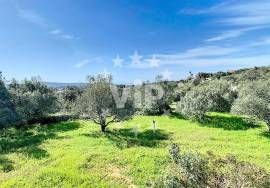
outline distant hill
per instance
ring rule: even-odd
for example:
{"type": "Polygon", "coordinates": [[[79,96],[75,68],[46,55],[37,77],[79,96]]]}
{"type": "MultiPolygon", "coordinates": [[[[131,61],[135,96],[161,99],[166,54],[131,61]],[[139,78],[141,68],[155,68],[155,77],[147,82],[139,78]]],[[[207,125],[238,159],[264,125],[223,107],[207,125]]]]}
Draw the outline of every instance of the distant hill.
{"type": "MultiPolygon", "coordinates": [[[[41,82],[51,88],[57,89],[61,89],[72,86],[81,87],[85,87],[88,85],[85,83],[65,83],[49,82],[41,82]]],[[[5,84],[8,85],[10,84],[10,81],[4,81],[5,84]]]]}
{"type": "Polygon", "coordinates": [[[65,83],[49,82],[44,82],[42,83],[48,86],[48,87],[57,89],[61,89],[72,86],[82,87],[86,87],[88,85],[85,83],[65,83]]]}

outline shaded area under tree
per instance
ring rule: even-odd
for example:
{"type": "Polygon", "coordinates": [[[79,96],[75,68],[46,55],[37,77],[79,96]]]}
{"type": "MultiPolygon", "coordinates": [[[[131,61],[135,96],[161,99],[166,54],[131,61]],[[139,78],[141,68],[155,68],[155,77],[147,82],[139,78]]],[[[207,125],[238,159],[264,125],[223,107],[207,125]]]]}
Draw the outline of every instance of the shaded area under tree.
{"type": "Polygon", "coordinates": [[[95,138],[98,138],[103,136],[107,138],[120,149],[128,148],[137,146],[150,147],[156,147],[160,145],[162,141],[168,140],[170,137],[171,133],[168,133],[162,130],[155,130],[157,131],[150,130],[146,130],[139,132],[138,131],[137,138],[134,131],[132,128],[128,128],[130,129],[125,129],[115,130],[115,129],[105,133],[97,132],[82,135],[95,138]]]}
{"type": "Polygon", "coordinates": [[[20,153],[28,157],[39,159],[50,157],[49,156],[48,152],[40,147],[43,142],[49,139],[61,139],[63,138],[56,133],[70,131],[80,128],[80,124],[76,122],[63,122],[63,123],[44,125],[36,126],[31,128],[25,129],[17,129],[13,128],[7,129],[3,129],[0,133],[0,156],[1,154],[0,163],[0,167],[4,172],[9,171],[13,169],[13,162],[7,158],[2,155],[12,153],[20,153]]]}

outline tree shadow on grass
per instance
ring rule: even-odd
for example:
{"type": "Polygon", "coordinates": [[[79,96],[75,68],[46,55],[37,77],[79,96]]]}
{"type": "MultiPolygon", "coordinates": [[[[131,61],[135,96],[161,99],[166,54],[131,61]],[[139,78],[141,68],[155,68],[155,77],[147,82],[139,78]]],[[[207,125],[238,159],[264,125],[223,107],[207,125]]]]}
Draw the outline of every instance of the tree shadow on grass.
{"type": "Polygon", "coordinates": [[[6,173],[12,171],[14,168],[14,162],[10,160],[6,157],[2,156],[0,156],[0,173],[1,171],[6,173]]]}
{"type": "Polygon", "coordinates": [[[100,132],[96,132],[82,135],[95,138],[104,137],[108,138],[111,142],[121,149],[139,146],[148,147],[156,147],[160,146],[161,142],[165,140],[168,140],[170,136],[171,135],[162,130],[156,130],[155,132],[152,130],[146,130],[142,132],[139,132],[136,137],[133,129],[122,129],[118,130],[113,130],[109,132],[104,133],[100,132]]]}
{"type": "Polygon", "coordinates": [[[270,132],[266,131],[265,131],[261,133],[261,136],[263,136],[269,139],[270,139],[270,132]]]}
{"type": "Polygon", "coordinates": [[[69,131],[77,129],[80,127],[80,124],[76,122],[64,122],[60,123],[47,125],[39,125],[26,129],[17,129],[13,128],[1,130],[0,135],[0,154],[16,153],[20,153],[32,158],[41,159],[49,156],[48,152],[40,147],[43,142],[49,139],[61,139],[61,137],[56,133],[69,131]]]}
{"type": "Polygon", "coordinates": [[[205,126],[215,128],[222,128],[225,130],[246,130],[252,128],[256,128],[260,126],[258,122],[257,121],[250,118],[246,118],[234,116],[228,116],[210,115],[212,116],[207,115],[201,124],[203,126],[205,126]]]}
{"type": "Polygon", "coordinates": [[[171,112],[169,116],[169,118],[174,119],[178,119],[187,120],[187,118],[185,118],[182,114],[174,112],[171,112]]]}

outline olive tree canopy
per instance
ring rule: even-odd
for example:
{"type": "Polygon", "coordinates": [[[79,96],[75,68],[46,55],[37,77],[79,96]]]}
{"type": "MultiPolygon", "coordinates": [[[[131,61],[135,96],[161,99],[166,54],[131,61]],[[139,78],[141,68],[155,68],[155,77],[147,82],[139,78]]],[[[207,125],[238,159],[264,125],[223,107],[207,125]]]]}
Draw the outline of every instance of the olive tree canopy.
{"type": "MultiPolygon", "coordinates": [[[[120,108],[116,103],[114,99],[113,91],[117,90],[117,93],[120,89],[112,84],[112,77],[110,76],[99,75],[95,77],[88,77],[89,84],[86,90],[82,95],[77,102],[76,108],[78,113],[83,116],[90,119],[101,126],[101,132],[105,132],[108,125],[113,122],[117,122],[131,118],[134,113],[133,103],[130,97],[127,97],[124,105],[120,108]],[[116,90],[112,90],[113,87],[116,90]]],[[[122,87],[122,95],[124,93],[122,87]]]]}
{"type": "Polygon", "coordinates": [[[246,115],[255,117],[263,121],[267,124],[267,128],[269,132],[270,130],[270,82],[269,80],[267,81],[260,81],[249,83],[245,85],[240,89],[239,93],[239,97],[235,102],[232,107],[232,113],[243,115],[246,115]]]}

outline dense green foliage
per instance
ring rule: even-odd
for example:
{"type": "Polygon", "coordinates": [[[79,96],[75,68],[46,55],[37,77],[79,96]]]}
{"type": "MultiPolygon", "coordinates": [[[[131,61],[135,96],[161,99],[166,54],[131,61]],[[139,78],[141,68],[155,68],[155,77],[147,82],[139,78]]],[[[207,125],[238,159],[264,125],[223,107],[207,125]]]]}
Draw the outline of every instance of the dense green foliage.
{"type": "MultiPolygon", "coordinates": [[[[153,85],[162,88],[163,92],[162,98],[155,100],[154,99],[150,105],[146,105],[148,98],[144,95],[145,90],[149,84],[142,87],[143,99],[147,101],[144,101],[142,109],[143,113],[147,115],[160,115],[164,113],[164,110],[169,110],[171,109],[170,105],[174,102],[176,98],[174,89],[175,87],[172,82],[164,81],[158,81],[153,84],[153,85]]],[[[155,90],[153,90],[152,95],[155,96],[157,91],[155,90]]]]}
{"type": "Polygon", "coordinates": [[[13,104],[11,100],[12,100],[9,92],[5,86],[3,80],[3,79],[0,71],[0,128],[6,127],[14,123],[18,120],[18,117],[13,104]]]}
{"type": "Polygon", "coordinates": [[[16,82],[18,81],[13,80],[11,84],[9,86],[9,90],[11,94],[13,103],[15,107],[17,113],[21,121],[25,121],[26,122],[33,119],[42,117],[47,115],[56,111],[56,103],[57,101],[54,93],[53,90],[42,84],[36,79],[34,78],[30,80],[25,80],[21,83],[16,82]]]}
{"type": "Polygon", "coordinates": [[[206,112],[216,111],[217,112],[231,112],[241,115],[248,115],[264,121],[269,125],[269,89],[270,67],[262,67],[260,68],[256,67],[252,69],[244,69],[236,71],[220,72],[212,74],[208,73],[199,73],[195,76],[192,74],[187,80],[178,82],[178,86],[175,90],[178,94],[180,101],[177,106],[177,111],[187,118],[199,120],[203,120],[206,112]]]}
{"type": "Polygon", "coordinates": [[[84,90],[81,88],[74,86],[70,86],[65,88],[60,92],[57,94],[59,95],[57,95],[60,106],[60,110],[64,112],[72,112],[72,111],[75,107],[76,101],[82,94],[84,90]]]}
{"type": "Polygon", "coordinates": [[[240,89],[238,98],[235,102],[232,109],[232,112],[238,114],[244,115],[253,116],[263,121],[267,124],[268,131],[270,131],[270,86],[270,80],[266,81],[261,81],[253,82],[246,84],[240,89]]]}
{"type": "Polygon", "coordinates": [[[224,81],[219,80],[215,80],[198,86],[195,86],[188,92],[186,94],[181,100],[177,108],[177,111],[181,113],[185,116],[192,119],[197,119],[202,120],[206,112],[212,111],[221,112],[229,112],[232,104],[236,95],[232,88],[231,83],[224,81]]]}
{"type": "MultiPolygon", "coordinates": [[[[270,75],[270,67],[264,67],[258,68],[256,67],[252,69],[244,69],[236,71],[221,72],[215,73],[199,73],[194,76],[191,72],[191,76],[185,80],[177,81],[163,81],[161,77],[157,77],[156,81],[154,85],[159,86],[163,88],[164,94],[162,98],[152,101],[151,105],[147,104],[145,97],[146,88],[152,84],[146,83],[139,89],[141,93],[141,99],[142,106],[136,110],[142,114],[151,115],[158,115],[162,114],[166,111],[173,111],[172,106],[178,102],[177,111],[187,118],[202,120],[206,112],[212,111],[223,112],[229,112],[234,101],[238,96],[238,91],[251,81],[260,83],[265,80],[269,79],[270,75]]],[[[53,113],[59,110],[65,113],[73,113],[75,109],[81,109],[84,104],[84,111],[87,110],[86,102],[82,98],[87,96],[85,89],[74,87],[65,88],[56,92],[42,84],[38,80],[34,79],[29,81],[24,81],[20,84],[14,80],[7,90],[2,83],[2,92],[7,91],[0,96],[5,98],[5,105],[10,107],[1,108],[1,113],[4,114],[1,121],[6,125],[12,123],[17,117],[24,121],[26,121],[53,113]]],[[[267,122],[266,115],[262,118],[262,113],[258,114],[238,110],[238,114],[245,115],[251,115],[267,122]]],[[[130,96],[127,107],[132,109],[131,103],[134,103],[134,98],[130,96]]],[[[102,110],[107,110],[113,106],[112,100],[107,107],[103,106],[102,110]]],[[[130,112],[130,114],[134,113],[133,110],[123,110],[121,114],[130,112]]],[[[106,95],[111,93],[103,92],[98,95],[101,98],[106,95]]],[[[250,97],[244,97],[247,104],[252,98],[249,94],[250,97]]],[[[130,86],[130,88],[134,93],[137,87],[130,86]]],[[[119,91],[123,90],[123,86],[117,86],[119,91]]],[[[97,122],[101,122],[100,117],[97,122]]],[[[245,95],[239,94],[240,97],[245,95]]],[[[240,104],[239,99],[237,104],[240,104]]],[[[254,106],[259,104],[254,104],[254,106]]]]}

